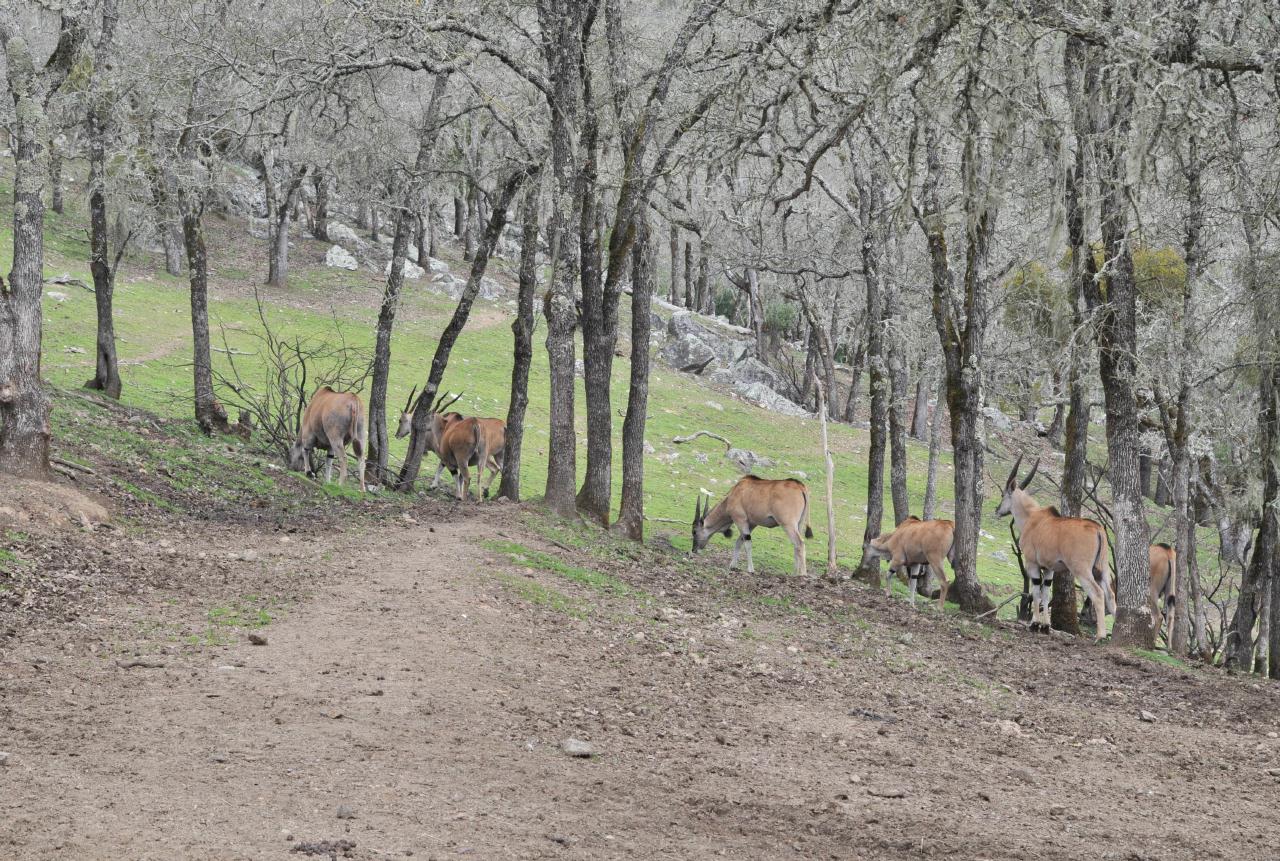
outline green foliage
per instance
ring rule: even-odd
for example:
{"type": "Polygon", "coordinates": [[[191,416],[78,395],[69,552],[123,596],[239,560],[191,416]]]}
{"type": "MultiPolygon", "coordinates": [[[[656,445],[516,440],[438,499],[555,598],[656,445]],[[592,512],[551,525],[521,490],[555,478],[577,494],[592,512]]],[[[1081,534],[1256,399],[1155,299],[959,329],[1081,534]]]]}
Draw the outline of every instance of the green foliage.
{"type": "Polygon", "coordinates": [[[646,602],[651,600],[647,593],[632,587],[612,575],[567,564],[546,553],[526,547],[515,542],[499,540],[482,541],[484,548],[503,554],[514,564],[535,568],[549,572],[609,596],[639,598],[646,602]]]}
{"type": "Polygon", "coordinates": [[[714,300],[715,314],[732,320],[736,309],[739,296],[738,291],[730,288],[722,288],[715,293],[714,300]]]}
{"type": "Polygon", "coordinates": [[[772,334],[784,335],[795,326],[799,313],[795,304],[779,300],[773,300],[767,304],[764,310],[764,330],[772,334]]]}
{"type": "Polygon", "coordinates": [[[1168,247],[1158,248],[1138,245],[1133,252],[1136,286],[1141,300],[1152,307],[1170,309],[1181,304],[1186,282],[1186,263],[1180,250],[1168,247]]]}
{"type": "Polygon", "coordinates": [[[1007,298],[1004,307],[1004,322],[1011,330],[1041,341],[1058,341],[1062,339],[1071,312],[1065,287],[1054,282],[1043,265],[1033,261],[1022,266],[1007,279],[1004,286],[1007,298]]]}

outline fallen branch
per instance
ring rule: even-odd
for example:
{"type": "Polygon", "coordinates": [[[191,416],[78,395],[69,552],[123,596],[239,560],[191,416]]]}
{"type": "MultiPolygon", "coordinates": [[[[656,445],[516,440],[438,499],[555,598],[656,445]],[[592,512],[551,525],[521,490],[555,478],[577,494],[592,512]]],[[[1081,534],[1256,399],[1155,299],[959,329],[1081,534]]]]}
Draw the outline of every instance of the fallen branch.
{"type": "Polygon", "coordinates": [[[997,612],[1012,601],[1018,598],[1023,597],[1025,593],[1015,593],[1007,598],[1000,604],[991,610],[982,613],[975,617],[975,620],[979,620],[989,615],[995,614],[997,612]]]}
{"type": "Polygon", "coordinates": [[[667,523],[681,525],[687,525],[687,521],[672,518],[652,517],[645,515],[644,520],[648,522],[667,523]]]}
{"type": "Polygon", "coordinates": [[[166,667],[163,662],[144,660],[146,659],[134,659],[125,661],[117,661],[117,666],[123,669],[140,668],[157,669],[166,667]]]}
{"type": "Polygon", "coordinates": [[[64,476],[74,481],[78,480],[77,475],[74,471],[56,463],[50,463],[50,469],[54,472],[64,476]]]}
{"type": "Polygon", "coordinates": [[[56,457],[51,457],[51,463],[55,464],[90,475],[97,475],[94,469],[54,456],[56,457]]]}
{"type": "Polygon", "coordinates": [[[681,444],[693,441],[700,437],[704,436],[715,439],[725,444],[727,450],[733,447],[730,441],[718,434],[704,430],[701,430],[689,436],[677,436],[672,439],[673,444],[681,444]]]}

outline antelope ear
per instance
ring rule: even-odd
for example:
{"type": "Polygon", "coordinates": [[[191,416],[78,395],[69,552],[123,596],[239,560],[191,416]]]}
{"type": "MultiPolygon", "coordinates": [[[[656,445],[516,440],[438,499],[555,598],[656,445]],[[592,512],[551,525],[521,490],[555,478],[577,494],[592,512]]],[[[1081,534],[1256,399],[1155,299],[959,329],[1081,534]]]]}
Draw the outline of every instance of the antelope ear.
{"type": "Polygon", "coordinates": [[[1005,483],[1005,488],[1010,491],[1016,486],[1017,478],[1017,473],[1023,458],[1023,454],[1020,453],[1005,483]]]}
{"type": "Polygon", "coordinates": [[[1029,486],[1037,471],[1039,462],[1038,456],[1030,471],[1020,485],[1021,489],[1025,490],[1029,486]]]}

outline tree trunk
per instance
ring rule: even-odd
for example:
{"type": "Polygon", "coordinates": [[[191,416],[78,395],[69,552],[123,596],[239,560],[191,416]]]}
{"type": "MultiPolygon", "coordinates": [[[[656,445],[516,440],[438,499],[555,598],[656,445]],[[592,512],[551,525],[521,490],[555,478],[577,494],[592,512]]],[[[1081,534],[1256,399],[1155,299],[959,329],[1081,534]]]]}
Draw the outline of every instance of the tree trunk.
{"type": "Polygon", "coordinates": [[[910,436],[920,441],[928,439],[928,410],[929,390],[925,384],[925,375],[922,368],[921,373],[917,380],[913,404],[910,436]]]}
{"type": "Polygon", "coordinates": [[[891,391],[888,411],[890,451],[890,483],[895,525],[900,524],[910,515],[910,504],[907,487],[907,395],[909,391],[905,359],[902,355],[902,342],[897,338],[891,338],[889,346],[889,371],[891,391]]]}
{"type": "Polygon", "coordinates": [[[183,211],[183,229],[190,282],[190,298],[193,344],[194,408],[196,422],[206,434],[229,431],[226,411],[215,396],[212,377],[207,295],[208,277],[206,248],[203,233],[201,208],[188,202],[183,211]]]}
{"type": "Polygon", "coordinates": [[[699,242],[699,255],[696,291],[697,301],[697,310],[709,316],[714,314],[713,299],[709,293],[709,281],[708,276],[709,264],[704,240],[699,242]]]}
{"type": "Polygon", "coordinates": [[[329,211],[329,198],[330,180],[327,172],[317,172],[314,177],[315,199],[314,216],[312,222],[312,236],[318,240],[328,241],[329,211]]]}
{"type": "MultiPolygon", "coordinates": [[[[108,133],[105,109],[97,100],[106,97],[102,92],[91,95],[91,103],[86,117],[89,157],[90,265],[94,286],[97,323],[95,375],[85,383],[87,388],[101,391],[113,399],[119,399],[122,387],[118,366],[114,329],[113,298],[115,273],[111,257],[105,185],[106,175],[106,140],[108,133]]],[[[104,14],[104,33],[101,45],[108,47],[116,16],[104,14]]]]}
{"type": "Polygon", "coordinates": [[[544,300],[544,315],[547,321],[546,347],[550,366],[550,388],[548,468],[544,501],[550,509],[564,518],[576,514],[575,497],[576,473],[576,433],[574,416],[575,334],[576,323],[575,290],[578,273],[578,218],[580,202],[576,187],[575,138],[582,97],[581,60],[591,17],[582,0],[569,0],[561,10],[539,7],[552,83],[550,143],[553,175],[552,236],[554,242],[551,283],[544,300]]]}
{"type": "Polygon", "coordinates": [[[882,252],[885,242],[883,187],[878,174],[873,172],[859,180],[858,212],[862,227],[861,254],[866,292],[867,357],[870,385],[870,438],[868,457],[867,509],[858,575],[871,581],[873,586],[880,586],[880,562],[868,553],[870,541],[880,535],[883,517],[884,485],[884,467],[890,392],[890,382],[884,354],[884,331],[886,319],[881,270],[882,252]]]}
{"type": "MultiPolygon", "coordinates": [[[[1113,495],[1112,506],[1116,544],[1117,606],[1111,641],[1120,646],[1154,647],[1153,621],[1149,610],[1148,537],[1140,478],[1140,432],[1136,389],[1136,288],[1127,210],[1128,194],[1126,177],[1127,141],[1133,98],[1132,71],[1108,69],[1107,74],[1114,75],[1111,127],[1099,146],[1100,190],[1100,217],[1107,289],[1106,297],[1095,294],[1093,303],[1099,306],[1099,366],[1106,407],[1109,466],[1108,473],[1113,495]]],[[[1087,288],[1096,292],[1100,285],[1095,283],[1087,288]]]]}
{"type": "Polygon", "coordinates": [[[453,346],[466,323],[486,269],[490,255],[505,224],[508,209],[522,181],[528,176],[530,169],[526,168],[512,173],[504,182],[496,197],[489,222],[478,246],[465,287],[452,316],[441,335],[434,354],[428,378],[413,413],[408,451],[397,481],[397,489],[404,491],[412,491],[426,448],[426,436],[437,394],[444,375],[453,346]]]}
{"type": "Polygon", "coordinates": [[[534,324],[534,300],[537,287],[538,224],[540,185],[535,183],[527,191],[522,207],[521,249],[516,318],[513,322],[513,361],[510,399],[506,423],[505,449],[502,474],[498,495],[514,502],[520,501],[520,473],[525,416],[528,400],[528,381],[533,352],[532,343],[534,324]]]}
{"type": "Polygon", "coordinates": [[[929,451],[925,495],[923,504],[922,519],[929,520],[936,518],[937,496],[937,484],[940,456],[943,407],[946,394],[945,378],[940,378],[936,394],[936,404],[929,422],[929,451]]]}
{"type": "Polygon", "coordinates": [[[455,193],[453,197],[453,231],[455,238],[462,238],[466,230],[466,210],[465,203],[462,196],[455,193]]]}
{"type": "Polygon", "coordinates": [[[376,243],[380,242],[381,216],[380,209],[375,203],[370,203],[369,208],[369,237],[371,242],[376,243]]]}
{"type": "Polygon", "coordinates": [[[684,279],[684,305],[687,309],[696,310],[696,304],[694,298],[694,281],[693,244],[691,240],[685,242],[683,271],[684,279]]]}
{"type": "Polygon", "coordinates": [[[49,158],[50,209],[55,213],[60,215],[64,214],[63,175],[63,161],[61,149],[56,139],[52,139],[49,144],[50,160],[49,158]]]}
{"type": "Polygon", "coordinates": [[[430,256],[429,245],[430,245],[429,234],[430,230],[429,225],[430,218],[429,212],[418,212],[414,219],[415,234],[414,243],[415,259],[419,266],[429,271],[427,261],[430,256]]]}
{"type": "Polygon", "coordinates": [[[673,223],[669,228],[670,271],[669,294],[669,302],[674,305],[679,304],[679,285],[681,281],[681,246],[678,227],[673,223]]]}
{"type": "MultiPolygon", "coordinates": [[[[94,284],[96,320],[95,376],[85,383],[87,388],[99,390],[114,399],[119,399],[122,388],[118,365],[114,329],[113,296],[116,264],[111,258],[106,197],[106,150],[109,133],[110,95],[106,90],[105,72],[112,64],[115,28],[118,18],[116,0],[104,0],[102,15],[102,30],[96,49],[97,59],[91,81],[86,123],[89,150],[90,267],[94,284]]],[[[55,176],[55,182],[60,184],[60,176],[55,176]]],[[[60,190],[54,199],[60,201],[60,190]]]]}
{"type": "Polygon", "coordinates": [[[622,481],[621,500],[617,524],[630,539],[642,542],[644,537],[644,509],[643,488],[644,466],[644,437],[647,408],[649,371],[650,309],[655,279],[655,249],[648,223],[642,211],[636,218],[636,239],[632,248],[632,297],[631,364],[627,411],[623,426],[622,481]]]}
{"type": "Polygon", "coordinates": [[[184,271],[184,251],[181,226],[170,218],[167,213],[161,213],[161,222],[159,227],[164,252],[166,272],[172,276],[181,276],[184,271]]]}
{"type": "Polygon", "coordinates": [[[824,459],[825,499],[826,504],[828,537],[827,542],[827,577],[832,580],[838,580],[836,515],[834,489],[834,462],[829,444],[827,425],[829,406],[824,384],[818,380],[817,385],[817,412],[820,422],[823,454],[824,459]]]}
{"type": "Polygon", "coordinates": [[[437,118],[448,80],[447,74],[437,74],[434,80],[432,92],[420,127],[418,149],[411,174],[405,178],[403,196],[396,210],[390,267],[378,318],[368,407],[369,411],[367,424],[369,447],[367,462],[373,466],[375,482],[384,486],[390,483],[391,475],[388,465],[389,443],[386,402],[389,384],[392,333],[404,279],[404,269],[416,215],[422,208],[426,175],[431,169],[437,135],[437,118]]]}
{"type": "Polygon", "coordinates": [[[853,423],[856,418],[857,398],[866,361],[866,339],[860,339],[854,351],[851,363],[851,372],[848,393],[843,413],[843,421],[847,423],[853,423]]]}
{"type": "Polygon", "coordinates": [[[476,250],[476,227],[479,217],[479,196],[475,182],[468,180],[467,187],[466,206],[464,220],[464,229],[462,234],[463,244],[463,260],[468,261],[473,260],[476,250]]]}
{"type": "Polygon", "coordinates": [[[49,178],[46,121],[47,92],[42,87],[24,38],[13,33],[6,48],[6,76],[16,113],[14,163],[12,261],[8,284],[0,284],[0,472],[44,477],[48,472],[50,432],[49,421],[50,403],[41,385],[42,300],[44,249],[44,207],[42,195],[49,178]]]}

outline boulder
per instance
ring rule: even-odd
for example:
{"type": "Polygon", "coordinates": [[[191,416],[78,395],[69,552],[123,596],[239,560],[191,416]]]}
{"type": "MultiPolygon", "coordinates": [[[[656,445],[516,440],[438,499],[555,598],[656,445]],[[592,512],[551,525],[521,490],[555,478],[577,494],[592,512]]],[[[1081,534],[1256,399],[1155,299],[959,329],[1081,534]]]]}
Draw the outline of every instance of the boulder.
{"type": "Polygon", "coordinates": [[[1013,425],[1013,420],[996,407],[989,405],[982,408],[982,413],[989,423],[998,430],[1003,431],[1008,431],[1012,429],[1013,425]]]}
{"type": "Polygon", "coordinates": [[[501,298],[505,292],[501,284],[495,280],[486,276],[481,278],[480,287],[478,293],[479,297],[491,301],[501,298]]]}
{"type": "MultiPolygon", "coordinates": [[[[426,272],[415,263],[410,260],[406,259],[404,263],[403,274],[404,278],[410,280],[419,280],[426,272]]],[[[391,268],[391,261],[388,261],[384,269],[384,275],[389,275],[391,268]]]]}
{"type": "Polygon", "coordinates": [[[450,269],[449,264],[443,261],[433,257],[429,257],[427,267],[432,274],[437,274],[448,273],[450,269]]]}
{"type": "Polygon", "coordinates": [[[737,389],[756,383],[762,383],[775,391],[782,386],[782,379],[778,373],[754,357],[746,357],[726,367],[719,369],[711,375],[711,381],[737,389]]]}
{"type": "Polygon", "coordinates": [[[670,366],[683,372],[702,373],[716,358],[716,352],[701,339],[695,335],[670,338],[659,352],[659,357],[670,366]]]}
{"type": "Polygon", "coordinates": [[[768,410],[785,415],[798,416],[809,416],[810,414],[804,407],[786,398],[763,383],[756,382],[739,388],[740,394],[745,398],[768,410]]]}
{"type": "Polygon", "coordinates": [[[330,241],[351,249],[358,248],[363,242],[352,228],[338,222],[330,221],[327,226],[326,234],[330,241]]]}
{"type": "Polygon", "coordinates": [[[696,337],[713,350],[722,364],[729,365],[740,361],[749,356],[754,348],[754,343],[749,339],[740,337],[746,330],[709,318],[694,314],[686,309],[680,309],[673,313],[666,325],[668,336],[674,338],[696,337]]]}
{"type": "Polygon", "coordinates": [[[356,270],[360,267],[355,256],[341,246],[334,244],[326,253],[324,262],[326,266],[333,268],[340,268],[350,270],[356,270]]]}

